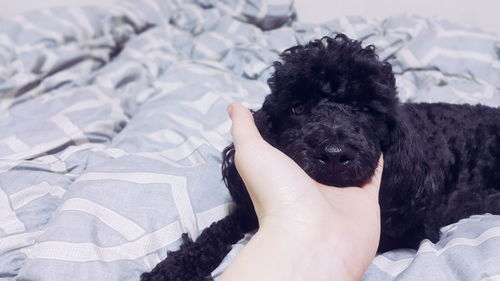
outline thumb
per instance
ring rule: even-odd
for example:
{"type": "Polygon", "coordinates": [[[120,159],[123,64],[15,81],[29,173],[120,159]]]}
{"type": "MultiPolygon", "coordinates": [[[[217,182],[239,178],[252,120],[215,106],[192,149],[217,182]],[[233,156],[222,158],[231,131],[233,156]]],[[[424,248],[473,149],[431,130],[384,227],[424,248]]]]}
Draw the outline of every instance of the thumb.
{"type": "Polygon", "coordinates": [[[239,174],[244,182],[258,215],[262,205],[264,205],[265,197],[269,195],[261,186],[264,186],[267,178],[262,176],[263,163],[267,162],[264,156],[268,156],[268,145],[262,138],[254,122],[253,116],[248,109],[237,103],[233,103],[228,106],[227,110],[232,121],[231,133],[235,149],[234,162],[239,174]]]}
{"type": "Polygon", "coordinates": [[[268,144],[261,136],[254,122],[253,117],[250,111],[239,104],[233,103],[228,106],[228,112],[233,122],[231,132],[235,148],[235,164],[238,171],[245,184],[256,209],[258,215],[278,205],[276,202],[291,202],[302,197],[306,193],[310,193],[310,188],[305,188],[311,185],[312,181],[302,169],[291,159],[282,152],[268,144]]]}
{"type": "Polygon", "coordinates": [[[236,150],[241,147],[243,143],[248,142],[259,142],[263,141],[263,140],[255,124],[252,113],[249,110],[238,103],[233,103],[228,106],[227,110],[232,121],[231,133],[233,140],[234,145],[236,150]]]}

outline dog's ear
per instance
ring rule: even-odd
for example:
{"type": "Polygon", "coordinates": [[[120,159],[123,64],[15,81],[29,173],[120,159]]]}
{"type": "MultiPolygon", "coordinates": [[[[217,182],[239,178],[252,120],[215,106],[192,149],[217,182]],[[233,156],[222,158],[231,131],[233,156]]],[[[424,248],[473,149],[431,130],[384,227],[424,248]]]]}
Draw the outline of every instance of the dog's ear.
{"type": "Polygon", "coordinates": [[[341,85],[336,93],[334,99],[340,102],[357,106],[361,108],[365,107],[369,109],[374,113],[386,114],[392,111],[394,106],[398,104],[395,80],[391,65],[385,61],[381,61],[378,56],[374,45],[369,45],[362,48],[362,42],[349,39],[344,34],[340,34],[333,38],[322,39],[327,41],[327,68],[335,69],[334,73],[343,77],[341,85]]]}
{"type": "Polygon", "coordinates": [[[376,63],[376,69],[372,75],[367,75],[365,79],[360,79],[366,88],[365,94],[369,93],[366,101],[369,108],[381,114],[393,114],[396,106],[399,104],[395,82],[395,78],[392,70],[392,66],[387,62],[376,61],[367,63],[376,63]]]}

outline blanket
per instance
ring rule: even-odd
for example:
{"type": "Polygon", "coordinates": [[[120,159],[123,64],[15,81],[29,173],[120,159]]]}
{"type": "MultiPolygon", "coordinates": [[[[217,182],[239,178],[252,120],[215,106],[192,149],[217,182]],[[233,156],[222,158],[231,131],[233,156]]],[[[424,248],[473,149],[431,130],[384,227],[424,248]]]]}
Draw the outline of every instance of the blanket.
{"type": "MultiPolygon", "coordinates": [[[[0,281],[29,281],[138,280],[140,274],[151,269],[180,245],[182,232],[195,239],[205,227],[227,215],[232,202],[221,178],[221,150],[230,143],[230,122],[225,110],[228,103],[236,101],[257,109],[269,91],[266,81],[272,71],[271,64],[285,48],[339,32],[377,46],[378,56],[394,65],[400,100],[419,102],[481,103],[492,106],[500,106],[500,40],[498,36],[457,26],[442,20],[405,16],[376,20],[359,17],[342,17],[320,24],[304,24],[295,15],[293,5],[285,1],[274,3],[263,0],[126,0],[106,7],[54,8],[32,12],[0,22],[0,281]]],[[[442,229],[442,239],[436,244],[424,240],[418,250],[399,249],[377,256],[362,280],[500,280],[500,216],[479,214],[442,229]]],[[[249,238],[248,236],[236,245],[212,276],[218,277],[249,238]]]]}

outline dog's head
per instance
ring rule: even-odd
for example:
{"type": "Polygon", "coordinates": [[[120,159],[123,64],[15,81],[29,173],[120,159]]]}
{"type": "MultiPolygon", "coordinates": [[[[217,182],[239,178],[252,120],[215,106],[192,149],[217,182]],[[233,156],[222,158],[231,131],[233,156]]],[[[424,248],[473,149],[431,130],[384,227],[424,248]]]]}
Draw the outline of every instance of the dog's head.
{"type": "MultiPolygon", "coordinates": [[[[263,107],[254,113],[256,124],[265,140],[295,160],[312,178],[324,184],[338,186],[358,186],[370,178],[374,171],[380,154],[388,142],[387,137],[394,124],[397,103],[395,81],[390,64],[380,61],[374,51],[374,46],[362,47],[360,42],[352,40],[341,34],[333,38],[328,37],[290,48],[281,54],[282,61],[274,64],[275,72],[268,81],[272,93],[266,97],[263,107]]],[[[224,155],[232,157],[229,148],[224,155]]]]}

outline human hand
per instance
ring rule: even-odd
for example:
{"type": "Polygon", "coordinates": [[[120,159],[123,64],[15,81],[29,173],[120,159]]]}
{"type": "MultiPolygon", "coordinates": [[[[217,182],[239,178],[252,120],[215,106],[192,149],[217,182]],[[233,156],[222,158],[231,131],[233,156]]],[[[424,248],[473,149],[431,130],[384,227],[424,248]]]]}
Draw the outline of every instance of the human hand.
{"type": "MultiPolygon", "coordinates": [[[[254,123],[252,114],[240,104],[232,104],[227,108],[233,122],[231,131],[235,148],[235,164],[248,190],[258,217],[260,227],[258,233],[266,233],[267,237],[283,240],[289,235],[293,236],[293,241],[306,241],[307,247],[321,247],[321,253],[325,254],[331,264],[323,264],[335,271],[341,266],[345,272],[340,273],[347,279],[355,280],[360,278],[370,263],[377,250],[380,233],[380,213],[378,198],[383,165],[382,155],[374,176],[361,187],[347,187],[339,188],[320,184],[311,178],[290,158],[264,141],[260,135],[254,123]]],[[[317,261],[311,261],[310,275],[318,272],[314,265],[317,261]]],[[[321,280],[313,278],[308,280],[321,280]]]]}

